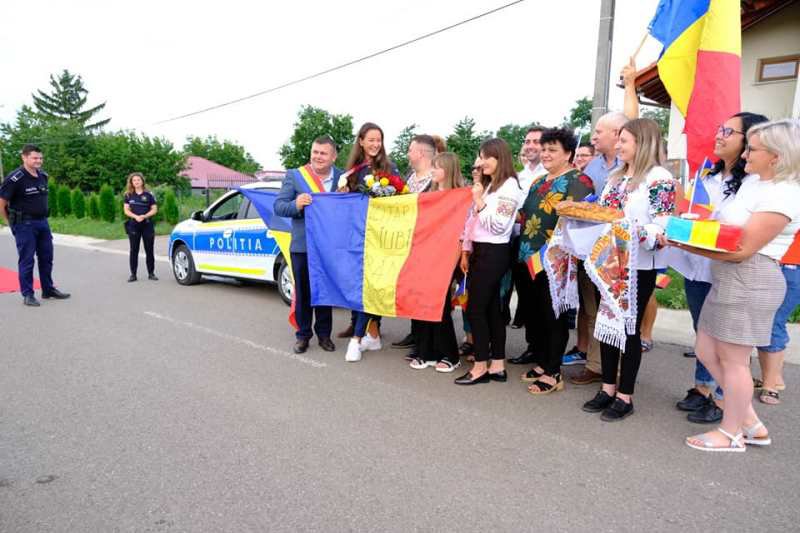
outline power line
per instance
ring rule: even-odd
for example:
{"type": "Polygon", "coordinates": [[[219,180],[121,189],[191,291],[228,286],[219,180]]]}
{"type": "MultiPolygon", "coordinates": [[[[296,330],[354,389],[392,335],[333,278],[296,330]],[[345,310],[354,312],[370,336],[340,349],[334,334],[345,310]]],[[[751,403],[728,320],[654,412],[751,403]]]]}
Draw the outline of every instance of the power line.
{"type": "Polygon", "coordinates": [[[469,18],[384,49],[315,73],[246,96],[181,115],[155,122],[156,125],[172,122],[218,109],[248,100],[317,78],[330,73],[376,57],[445,32],[485,17],[521,3],[526,0],[516,0],[469,18]]]}

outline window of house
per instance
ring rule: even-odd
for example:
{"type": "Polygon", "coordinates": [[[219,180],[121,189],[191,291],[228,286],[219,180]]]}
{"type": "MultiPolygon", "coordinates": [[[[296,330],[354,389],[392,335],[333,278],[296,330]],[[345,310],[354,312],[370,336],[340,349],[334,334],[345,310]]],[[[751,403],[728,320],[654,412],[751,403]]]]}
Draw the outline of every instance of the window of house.
{"type": "Polygon", "coordinates": [[[757,81],[762,82],[788,80],[793,80],[798,78],[798,68],[800,68],[800,54],[793,55],[760,59],[758,63],[757,81]]]}

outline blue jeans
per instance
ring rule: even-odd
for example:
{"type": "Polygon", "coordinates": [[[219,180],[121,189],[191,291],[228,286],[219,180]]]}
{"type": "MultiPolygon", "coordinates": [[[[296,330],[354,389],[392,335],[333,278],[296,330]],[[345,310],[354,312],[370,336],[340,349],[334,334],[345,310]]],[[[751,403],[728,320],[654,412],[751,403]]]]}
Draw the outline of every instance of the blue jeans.
{"type": "MultiPolygon", "coordinates": [[[[684,285],[687,302],[692,319],[695,332],[697,331],[697,325],[704,301],[710,290],[712,285],[707,282],[684,279],[684,285]]],[[[706,367],[701,363],[699,359],[696,359],[695,376],[695,384],[714,390],[714,398],[720,400],[723,396],[722,389],[716,385],[715,381],[706,367]]]]}
{"type": "Polygon", "coordinates": [[[779,352],[785,350],[790,340],[786,325],[790,316],[793,311],[800,303],[800,267],[793,265],[783,265],[782,270],[787,286],[786,294],[783,303],[776,312],[773,324],[770,346],[758,347],[759,351],[771,353],[779,352]]]}

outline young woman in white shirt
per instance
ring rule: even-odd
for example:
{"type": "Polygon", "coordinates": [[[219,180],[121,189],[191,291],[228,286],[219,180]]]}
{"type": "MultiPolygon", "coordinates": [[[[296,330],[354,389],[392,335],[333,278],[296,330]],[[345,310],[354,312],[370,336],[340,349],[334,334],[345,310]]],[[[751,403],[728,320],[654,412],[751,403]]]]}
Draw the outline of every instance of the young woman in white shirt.
{"type": "Polygon", "coordinates": [[[715,260],[712,264],[712,289],[705,301],[699,320],[695,352],[723,389],[725,400],[724,414],[719,429],[685,439],[688,446],[699,450],[743,452],[746,444],[765,446],[772,443],[768,431],[759,420],[752,406],[753,383],[750,368],[750,357],[753,347],[770,343],[774,315],[784,299],[786,285],[779,262],[788,249],[800,225],[800,120],[782,120],[753,126],[748,133],[748,145],[744,154],[747,173],[759,174],[760,180],[747,183],[732,202],[721,210],[718,220],[743,227],[740,249],[735,252],[711,252],[685,247],[692,252],[715,260]]]}
{"type": "Polygon", "coordinates": [[[480,150],[482,173],[481,180],[473,185],[472,193],[474,202],[467,221],[462,249],[461,269],[467,276],[467,289],[468,295],[467,312],[474,340],[474,365],[470,371],[454,381],[459,385],[470,385],[492,381],[507,381],[507,374],[504,367],[506,334],[501,308],[500,289],[501,280],[510,266],[510,239],[513,227],[522,198],[522,192],[513,165],[513,157],[507,143],[498,137],[481,143],[480,150]]]}
{"type": "Polygon", "coordinates": [[[677,183],[669,172],[661,165],[663,160],[661,135],[658,124],[649,119],[634,119],[622,126],[616,148],[622,166],[610,176],[599,202],[602,205],[622,210],[636,232],[632,238],[639,240],[636,290],[637,315],[635,333],[627,336],[624,353],[612,345],[601,343],[602,387],[595,397],[583,405],[583,410],[589,412],[602,412],[602,419],[609,422],[622,420],[634,412],[632,397],[642,355],[641,334],[641,324],[644,311],[655,287],[657,269],[667,268],[667,257],[657,237],[663,236],[669,215],[674,214],[677,183]],[[617,378],[617,368],[620,368],[619,386],[617,378]]]}
{"type": "MultiPolygon", "coordinates": [[[[767,117],[755,113],[742,112],[734,115],[718,128],[715,139],[714,155],[719,159],[709,175],[701,178],[715,212],[718,212],[734,199],[745,180],[757,180],[758,176],[750,176],[744,171],[746,163],[742,156],[746,147],[746,134],[753,125],[768,121],[767,117]]],[[[695,386],[688,390],[685,398],[676,404],[678,409],[687,412],[688,421],[698,423],[717,423],[722,419],[722,390],[700,360],[696,358],[695,365],[695,386]]],[[[670,254],[675,256],[682,266],[686,298],[695,332],[704,301],[711,288],[711,260],[707,258],[677,249],[671,249],[670,254]]],[[[692,352],[685,355],[691,357],[696,355],[692,352]]],[[[712,218],[716,218],[716,214],[712,214],[712,218]]]]}

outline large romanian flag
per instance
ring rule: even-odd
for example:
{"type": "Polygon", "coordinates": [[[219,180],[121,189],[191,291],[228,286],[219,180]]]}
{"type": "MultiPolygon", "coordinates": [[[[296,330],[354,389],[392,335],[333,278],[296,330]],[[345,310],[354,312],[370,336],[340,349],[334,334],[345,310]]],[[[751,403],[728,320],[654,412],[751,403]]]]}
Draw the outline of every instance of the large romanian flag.
{"type": "MultiPolygon", "coordinates": [[[[274,211],[274,203],[278,193],[277,191],[258,189],[251,189],[239,188],[238,190],[251,201],[269,230],[269,234],[274,238],[289,268],[289,272],[292,272],[290,249],[291,243],[291,219],[278,216],[274,211]]],[[[297,330],[298,327],[295,316],[295,307],[294,290],[288,319],[290,324],[297,330]]]]}
{"type": "Polygon", "coordinates": [[[408,194],[383,198],[371,198],[363,194],[324,193],[315,195],[312,204],[306,208],[305,216],[312,305],[325,305],[351,309],[381,316],[410,318],[439,322],[459,254],[459,242],[471,200],[470,189],[462,189],[419,194],[408,194]]]}
{"type": "Polygon", "coordinates": [[[687,136],[687,156],[691,173],[695,172],[705,157],[713,155],[714,139],[718,126],[740,110],[741,42],[740,2],[736,0],[661,0],[649,28],[651,34],[663,44],[664,48],[657,64],[660,78],[675,105],[685,117],[685,132],[687,136]]]}

